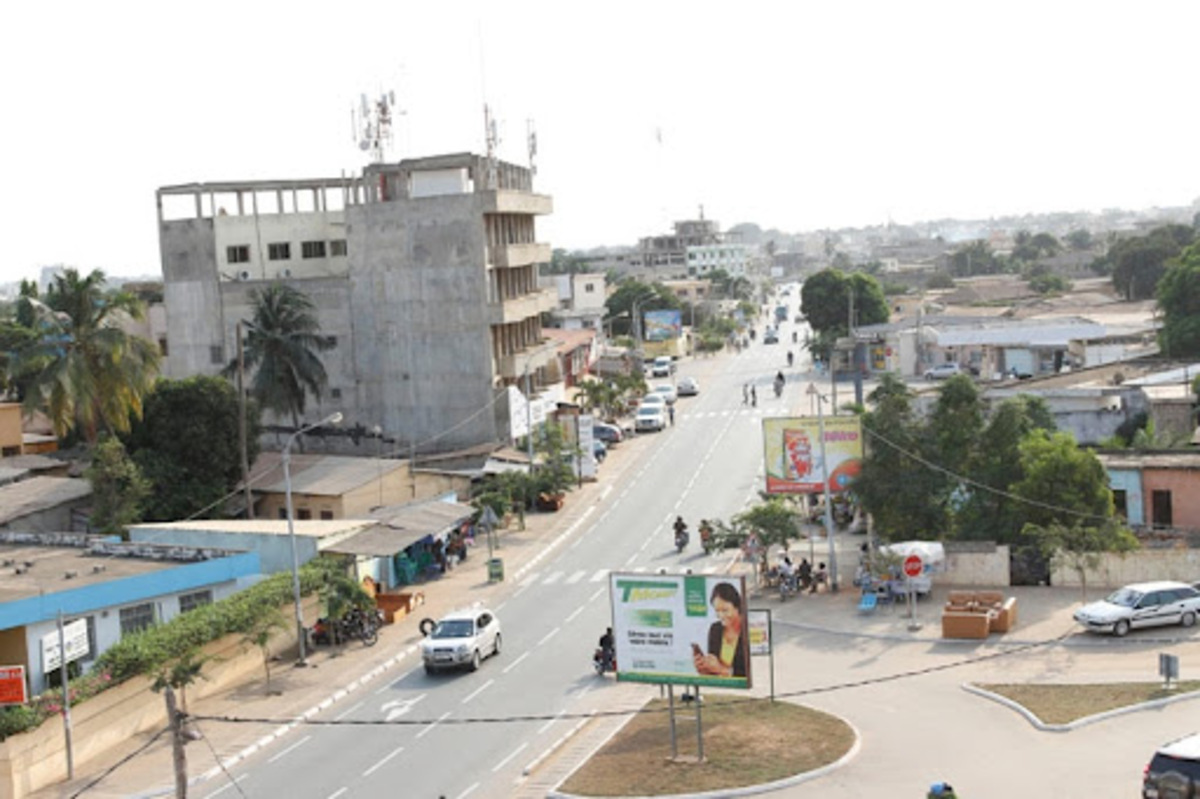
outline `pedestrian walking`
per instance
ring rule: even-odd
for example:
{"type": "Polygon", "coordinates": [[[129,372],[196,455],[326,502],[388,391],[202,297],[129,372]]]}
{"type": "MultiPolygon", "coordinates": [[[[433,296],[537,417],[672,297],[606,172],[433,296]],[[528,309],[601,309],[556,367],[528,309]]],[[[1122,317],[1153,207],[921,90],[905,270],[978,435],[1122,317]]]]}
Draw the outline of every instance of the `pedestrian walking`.
{"type": "Polygon", "coordinates": [[[749,400],[749,384],[743,384],[743,405],[748,404],[749,400]]]}
{"type": "Polygon", "coordinates": [[[757,407],[757,400],[756,389],[753,385],[750,388],[751,403],[753,407],[757,407]]]}
{"type": "Polygon", "coordinates": [[[668,405],[668,413],[670,425],[673,426],[675,419],[675,407],[672,405],[668,405]]]}

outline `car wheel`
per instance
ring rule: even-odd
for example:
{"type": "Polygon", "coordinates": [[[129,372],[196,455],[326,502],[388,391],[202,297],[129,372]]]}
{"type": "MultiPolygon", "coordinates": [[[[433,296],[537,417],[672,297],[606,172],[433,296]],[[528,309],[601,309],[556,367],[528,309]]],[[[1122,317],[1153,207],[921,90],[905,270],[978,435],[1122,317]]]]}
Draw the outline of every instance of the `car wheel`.
{"type": "Polygon", "coordinates": [[[473,653],[469,668],[472,672],[476,671],[480,668],[481,662],[481,658],[478,650],[475,650],[473,653]]]}
{"type": "Polygon", "coordinates": [[[1181,626],[1186,627],[1192,627],[1196,621],[1196,615],[1192,612],[1186,612],[1182,614],[1180,622],[1181,626]]]}
{"type": "Polygon", "coordinates": [[[501,641],[501,636],[498,632],[494,640],[493,655],[499,655],[501,651],[502,639],[501,641]]]}
{"type": "Polygon", "coordinates": [[[1115,623],[1113,630],[1113,634],[1117,637],[1123,637],[1130,631],[1130,625],[1128,620],[1122,619],[1115,623]]]}

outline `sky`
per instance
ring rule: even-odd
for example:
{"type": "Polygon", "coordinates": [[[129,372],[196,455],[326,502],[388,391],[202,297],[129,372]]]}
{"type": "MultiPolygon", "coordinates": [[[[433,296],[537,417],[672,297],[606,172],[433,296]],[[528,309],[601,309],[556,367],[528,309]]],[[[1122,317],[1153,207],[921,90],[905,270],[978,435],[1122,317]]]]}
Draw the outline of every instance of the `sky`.
{"type": "Polygon", "coordinates": [[[6,116],[0,128],[0,218],[8,232],[0,262],[0,283],[36,277],[41,266],[59,264],[121,276],[160,273],[154,190],[189,182],[330,177],[360,172],[367,159],[352,134],[350,113],[361,97],[394,90],[400,110],[387,160],[484,149],[484,102],[498,120],[501,159],[527,165],[526,133],[531,120],[538,138],[536,191],[554,197],[554,215],[539,221],[538,239],[568,249],[630,244],[702,212],[725,228],[747,221],[789,232],[1014,214],[1188,205],[1200,195],[1200,159],[1196,158],[1194,32],[1200,28],[1200,2],[936,2],[880,0],[744,2],[431,2],[361,0],[346,4],[212,0],[198,5],[68,1],[13,4],[5,13],[6,43],[0,50],[0,96],[6,116]]]}

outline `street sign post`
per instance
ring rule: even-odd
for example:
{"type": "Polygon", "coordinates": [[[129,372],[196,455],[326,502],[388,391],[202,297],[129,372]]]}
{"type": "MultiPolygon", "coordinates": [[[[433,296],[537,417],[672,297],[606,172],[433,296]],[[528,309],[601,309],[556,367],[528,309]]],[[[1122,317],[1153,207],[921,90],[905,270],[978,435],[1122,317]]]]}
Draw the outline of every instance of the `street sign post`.
{"type": "Polygon", "coordinates": [[[907,577],[913,578],[918,576],[922,573],[923,567],[923,562],[919,556],[914,554],[908,556],[903,563],[904,572],[907,577]]]}
{"type": "Polygon", "coordinates": [[[906,576],[906,596],[908,604],[910,621],[907,628],[911,631],[919,630],[921,626],[915,619],[916,594],[912,579],[921,575],[924,567],[922,559],[917,554],[911,554],[903,560],[903,570],[906,576]]]}

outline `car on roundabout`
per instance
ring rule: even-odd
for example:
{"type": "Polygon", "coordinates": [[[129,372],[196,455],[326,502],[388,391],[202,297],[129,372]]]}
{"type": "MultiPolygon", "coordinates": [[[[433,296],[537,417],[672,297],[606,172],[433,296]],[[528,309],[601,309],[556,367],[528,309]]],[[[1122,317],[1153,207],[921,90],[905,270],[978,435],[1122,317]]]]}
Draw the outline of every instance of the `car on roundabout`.
{"type": "Polygon", "coordinates": [[[421,645],[421,653],[426,673],[431,674],[445,670],[466,669],[472,671],[478,670],[484,658],[500,654],[502,642],[500,623],[494,612],[479,604],[467,608],[450,612],[434,623],[427,619],[421,623],[421,630],[426,636],[421,645]]]}
{"type": "Polygon", "coordinates": [[[1085,605],[1072,615],[1075,621],[1091,632],[1108,633],[1121,638],[1134,628],[1176,624],[1186,627],[1192,627],[1200,616],[1200,590],[1186,583],[1171,581],[1159,581],[1127,585],[1113,592],[1105,599],[1085,605]]]}
{"type": "Polygon", "coordinates": [[[678,396],[695,396],[699,394],[700,388],[699,381],[693,377],[683,377],[678,380],[676,391],[678,396]]]}
{"type": "Polygon", "coordinates": [[[1200,734],[1193,733],[1165,744],[1157,749],[1144,770],[1141,796],[1145,799],[1168,799],[1172,797],[1193,797],[1200,786],[1200,734]]]}

